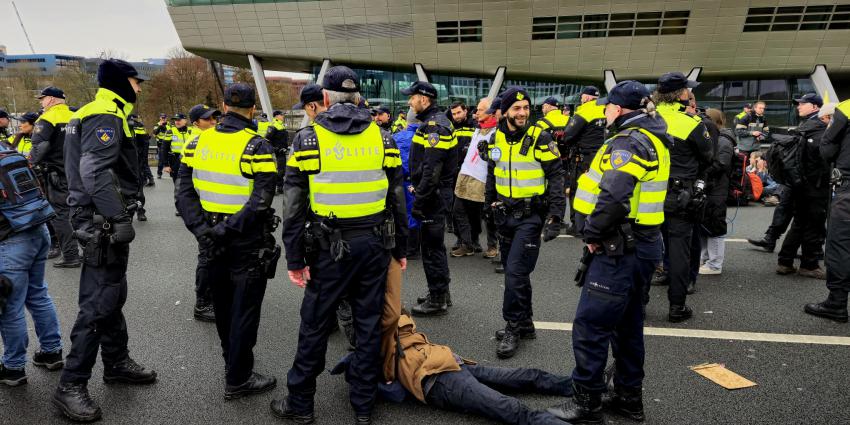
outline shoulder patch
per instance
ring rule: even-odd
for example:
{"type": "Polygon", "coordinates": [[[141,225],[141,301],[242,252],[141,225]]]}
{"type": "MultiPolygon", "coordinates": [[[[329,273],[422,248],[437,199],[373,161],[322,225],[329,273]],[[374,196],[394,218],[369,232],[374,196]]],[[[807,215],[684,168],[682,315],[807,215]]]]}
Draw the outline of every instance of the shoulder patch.
{"type": "Polygon", "coordinates": [[[428,121],[427,125],[431,126],[435,126],[437,124],[436,121],[428,121]]]}
{"type": "Polygon", "coordinates": [[[616,150],[612,152],[610,161],[612,168],[616,169],[621,167],[628,163],[631,158],[633,154],[629,151],[625,150],[616,150]]]}
{"type": "Polygon", "coordinates": [[[430,133],[428,136],[428,142],[431,147],[436,147],[439,142],[440,137],[438,133],[430,133]]]}
{"type": "Polygon", "coordinates": [[[499,162],[501,158],[501,153],[502,155],[501,149],[497,147],[495,147],[491,149],[490,154],[490,158],[495,162],[499,162]]]}
{"type": "Polygon", "coordinates": [[[557,142],[553,141],[548,144],[548,150],[553,154],[556,156],[560,157],[561,156],[558,148],[557,142]]]}
{"type": "Polygon", "coordinates": [[[95,131],[96,136],[100,142],[102,144],[106,146],[110,144],[114,140],[115,136],[115,129],[108,127],[97,127],[95,131]]]}

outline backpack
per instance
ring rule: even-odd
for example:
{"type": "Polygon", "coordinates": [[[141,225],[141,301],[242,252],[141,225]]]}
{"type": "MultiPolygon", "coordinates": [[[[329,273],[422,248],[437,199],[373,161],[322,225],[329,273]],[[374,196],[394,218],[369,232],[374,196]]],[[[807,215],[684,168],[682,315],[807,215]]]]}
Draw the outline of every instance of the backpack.
{"type": "Polygon", "coordinates": [[[772,137],[772,144],[765,156],[767,163],[769,173],[777,183],[793,187],[797,187],[802,186],[805,182],[804,177],[801,171],[803,162],[802,156],[803,152],[803,143],[802,138],[798,135],[792,135],[774,134],[772,137]]]}
{"type": "Polygon", "coordinates": [[[732,163],[731,167],[729,192],[727,198],[727,205],[734,206],[746,206],[751,198],[752,189],[752,185],[746,171],[748,154],[736,151],[732,158],[732,163]]]}
{"type": "Polygon", "coordinates": [[[15,151],[0,151],[0,212],[9,224],[13,232],[20,232],[47,222],[55,216],[55,212],[47,200],[34,171],[26,158],[21,154],[15,151]]]}
{"type": "Polygon", "coordinates": [[[764,190],[764,186],[762,180],[756,173],[752,172],[748,173],[748,177],[751,184],[752,192],[752,200],[756,201],[760,200],[762,196],[764,190]]]}

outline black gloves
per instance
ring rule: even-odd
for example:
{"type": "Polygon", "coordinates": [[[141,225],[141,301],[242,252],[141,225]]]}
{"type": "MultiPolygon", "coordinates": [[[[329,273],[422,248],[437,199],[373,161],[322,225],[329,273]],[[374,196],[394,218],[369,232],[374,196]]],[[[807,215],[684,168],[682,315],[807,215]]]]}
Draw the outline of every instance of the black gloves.
{"type": "Polygon", "coordinates": [[[692,213],[701,214],[705,207],[707,200],[707,196],[705,192],[705,182],[702,180],[697,180],[694,185],[693,192],[689,203],[688,208],[692,213]]]}
{"type": "Polygon", "coordinates": [[[557,217],[551,215],[547,221],[544,227],[543,237],[543,241],[546,242],[550,241],[556,238],[560,235],[561,224],[561,220],[557,217]]]}
{"type": "Polygon", "coordinates": [[[486,161],[489,160],[488,148],[489,146],[488,142],[484,140],[482,140],[478,142],[477,148],[479,155],[480,158],[486,161]]]}

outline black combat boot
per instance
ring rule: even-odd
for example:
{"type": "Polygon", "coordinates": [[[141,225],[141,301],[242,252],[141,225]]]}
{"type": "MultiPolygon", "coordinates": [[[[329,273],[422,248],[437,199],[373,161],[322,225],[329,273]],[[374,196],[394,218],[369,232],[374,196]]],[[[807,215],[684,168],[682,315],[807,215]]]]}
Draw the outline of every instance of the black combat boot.
{"type": "Polygon", "coordinates": [[[259,394],[267,392],[275,388],[277,382],[275,377],[262,375],[253,371],[251,375],[246,382],[240,385],[226,385],[224,398],[227,400],[238,399],[246,396],[259,394]]]}
{"type": "Polygon", "coordinates": [[[66,416],[74,421],[83,422],[92,422],[101,418],[102,414],[101,410],[97,403],[90,396],[86,384],[60,383],[53,395],[52,400],[52,404],[56,407],[66,416]]]}
{"type": "MultiPolygon", "coordinates": [[[[519,322],[518,327],[519,335],[521,339],[536,339],[536,331],[533,320],[527,320],[519,322]]],[[[495,336],[496,340],[500,341],[503,339],[505,331],[504,329],[496,330],[495,336]]]]}
{"type": "Polygon", "coordinates": [[[427,300],[413,307],[411,311],[414,316],[438,316],[447,314],[448,310],[447,300],[447,296],[445,293],[439,294],[431,293],[427,300]]]}
{"type": "MultiPolygon", "coordinates": [[[[451,295],[450,291],[446,291],[446,303],[448,307],[452,307],[452,302],[451,295]]],[[[417,298],[417,304],[421,304],[428,300],[429,295],[425,293],[425,295],[418,297],[417,298]]]]}
{"type": "Polygon", "coordinates": [[[848,310],[846,306],[831,302],[828,298],[825,302],[806,304],[804,308],[805,313],[816,316],[832,320],[841,323],[848,323],[848,310]]]}
{"type": "Polygon", "coordinates": [[[692,310],[689,306],[685,305],[672,305],[669,307],[668,320],[669,322],[676,323],[682,322],[691,318],[693,314],[692,310]]]}
{"type": "Polygon", "coordinates": [[[497,357],[501,359],[505,359],[513,357],[518,349],[521,337],[520,335],[519,324],[516,322],[508,322],[504,330],[496,351],[497,357]]]}
{"type": "Polygon", "coordinates": [[[292,410],[290,406],[289,407],[288,397],[283,397],[285,398],[271,400],[270,408],[273,415],[278,418],[286,419],[295,423],[304,425],[313,424],[315,421],[315,417],[313,412],[306,414],[298,414],[292,410]]]}
{"type": "Polygon", "coordinates": [[[775,249],[776,245],[776,239],[771,236],[766,234],[763,238],[757,240],[755,239],[746,239],[749,243],[755,246],[763,249],[764,251],[772,253],[775,249]]]}
{"type": "Polygon", "coordinates": [[[642,388],[616,388],[610,393],[608,397],[603,397],[603,408],[608,411],[632,420],[634,421],[643,422],[645,418],[642,400],[642,388]]]}
{"type": "Polygon", "coordinates": [[[137,212],[137,220],[141,222],[143,222],[147,221],[147,218],[145,210],[141,209],[140,208],[137,212]]]}
{"type": "Polygon", "coordinates": [[[155,382],[157,378],[157,373],[137,363],[131,358],[128,357],[127,359],[109,367],[104,367],[103,381],[108,384],[113,383],[142,384],[151,384],[155,382]]]}
{"type": "Polygon", "coordinates": [[[215,322],[215,310],[213,304],[208,302],[196,302],[194,309],[193,315],[195,320],[206,322],[215,322]]]}
{"type": "Polygon", "coordinates": [[[650,284],[653,286],[664,286],[669,284],[669,276],[667,271],[662,266],[658,266],[655,271],[652,277],[650,284]]]}
{"type": "Polygon", "coordinates": [[[600,394],[591,394],[586,392],[578,387],[574,386],[574,396],[558,406],[547,409],[548,412],[559,419],[573,424],[596,425],[604,424],[602,412],[602,400],[600,394]]]}
{"type": "Polygon", "coordinates": [[[64,364],[62,349],[55,352],[49,352],[37,351],[34,355],[32,361],[35,366],[43,367],[51,371],[62,369],[64,364]]]}

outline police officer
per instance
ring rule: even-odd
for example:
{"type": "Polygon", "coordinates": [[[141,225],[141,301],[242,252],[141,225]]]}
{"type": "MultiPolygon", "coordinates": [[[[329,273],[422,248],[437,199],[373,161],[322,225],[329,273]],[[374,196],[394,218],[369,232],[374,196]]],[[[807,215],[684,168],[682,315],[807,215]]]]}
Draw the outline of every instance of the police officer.
{"type": "Polygon", "coordinates": [[[543,115],[535,124],[538,127],[544,130],[551,132],[555,141],[559,141],[563,136],[564,131],[570,118],[561,111],[562,104],[554,97],[549,97],[544,100],[541,106],[541,111],[543,115]]]}
{"type": "MultiPolygon", "coordinates": [[[[195,285],[196,300],[193,312],[193,319],[204,322],[215,322],[215,307],[212,301],[213,296],[211,271],[215,272],[210,266],[215,260],[215,252],[210,252],[210,244],[199,244],[198,263],[196,268],[195,285]]],[[[221,114],[218,110],[202,104],[198,104],[192,107],[189,112],[189,117],[195,137],[192,142],[196,142],[202,132],[214,128],[221,114]]]]}
{"type": "Polygon", "coordinates": [[[300,130],[293,140],[293,152],[288,161],[285,181],[283,233],[290,280],[306,290],[301,308],[301,322],[296,356],[288,375],[289,396],[272,401],[271,408],[275,416],[301,423],[312,423],[314,419],[314,400],[317,376],[323,371],[328,336],[333,326],[334,314],[341,299],[348,296],[352,308],[357,344],[346,376],[350,386],[350,399],[358,424],[370,425],[380,371],[380,326],[390,254],[405,266],[406,220],[400,156],[392,137],[374,124],[368,110],[357,106],[360,99],[358,77],[351,69],[337,65],[326,72],[323,82],[323,104],[330,109],[316,116],[313,126],[300,130]]]}
{"type": "Polygon", "coordinates": [[[823,160],[834,167],[831,181],[835,192],[831,202],[828,224],[825,254],[827,298],[823,302],[806,304],[804,308],[805,313],[843,323],[848,322],[848,293],[850,293],[850,265],[847,261],[850,256],[850,203],[850,101],[846,100],[836,106],[834,115],[821,140],[820,153],[823,160]]]}
{"type": "Polygon", "coordinates": [[[378,106],[375,110],[375,116],[374,118],[376,123],[382,130],[390,132],[392,131],[391,112],[386,106],[378,106]]]}
{"type": "Polygon", "coordinates": [[[777,273],[782,274],[796,273],[801,276],[819,279],[826,279],[826,272],[820,267],[818,257],[822,251],[830,192],[830,170],[820,156],[819,148],[826,126],[818,117],[819,108],[823,106],[823,99],[815,93],[809,93],[795,100],[801,122],[793,132],[799,135],[800,163],[787,165],[796,167],[801,180],[795,184],[788,180],[784,180],[789,189],[784,196],[790,197],[793,222],[783,242],[778,257],[777,273]],[[793,267],[799,248],[801,252],[799,269],[793,267]]]}
{"type": "Polygon", "coordinates": [[[582,287],[573,327],[572,341],[576,365],[572,373],[574,398],[548,411],[566,422],[577,424],[602,424],[602,394],[607,390],[603,375],[610,344],[616,364],[613,393],[609,398],[608,409],[634,420],[643,421],[642,387],[644,355],[642,287],[648,285],[656,262],[661,260],[663,247],[659,226],[665,220],[663,208],[670,169],[669,139],[665,132],[665,122],[646,109],[650,92],[637,81],[624,81],[617,84],[600,103],[605,105],[606,122],[614,134],[594,156],[589,171],[580,177],[575,202],[580,231],[586,244],[583,261],[587,266],[586,276],[578,282],[582,287]]]}
{"type": "Polygon", "coordinates": [[[283,112],[276,109],[273,113],[273,119],[265,136],[267,140],[271,143],[275,151],[279,175],[276,188],[277,193],[281,194],[283,190],[283,178],[285,170],[285,166],[289,144],[289,135],[286,129],[283,112]]]}
{"type": "Polygon", "coordinates": [[[535,268],[540,248],[540,235],[545,229],[544,240],[548,242],[558,236],[566,204],[563,186],[563,171],[557,146],[550,133],[530,124],[530,97],[522,87],[511,87],[501,94],[500,108],[505,118],[487,144],[479,147],[488,159],[488,170],[484,204],[490,206],[499,232],[501,261],[505,271],[505,281],[502,314],[506,324],[503,331],[497,332],[496,337],[500,341],[496,353],[499,358],[510,358],[517,352],[520,338],[532,338],[536,335],[533,322],[531,274],[535,268]]]}
{"type": "Polygon", "coordinates": [[[225,399],[230,400],[269,391],[276,386],[276,378],[254,372],[253,348],[256,343],[261,308],[268,278],[273,277],[280,251],[272,235],[275,225],[274,211],[271,206],[277,172],[273,148],[258,132],[252,121],[256,101],[254,89],[245,83],[236,83],[227,87],[224,94],[224,115],[220,124],[201,133],[185,147],[178,179],[176,205],[186,226],[198,240],[202,254],[207,260],[206,279],[212,290],[212,300],[215,306],[215,320],[225,360],[225,399]]]}
{"type": "Polygon", "coordinates": [[[133,209],[139,188],[136,150],[127,120],[140,91],[139,83],[146,79],[124,60],[110,59],[99,64],[97,79],[100,87],[93,101],[79,109],[68,124],[65,153],[69,192],[68,203],[74,212],[72,217],[76,235],[84,244],[84,261],[80,277],[79,312],[71,334],[71,346],[59,384],[53,396],[53,404],[72,420],[91,421],[101,418],[101,409],[88,393],[87,385],[99,348],[104,366],[103,378],[106,383],[150,384],[156,381],[157,373],[137,363],[129,356],[127,327],[122,310],[127,294],[126,270],[129,258],[129,245],[135,237],[132,222],[133,209]]]}
{"type": "MultiPolygon", "coordinates": [[[[446,203],[447,211],[454,212],[455,198],[454,189],[456,186],[457,176],[470,144],[475,128],[474,120],[469,115],[467,105],[461,101],[454,101],[446,111],[446,115],[453,127],[456,144],[451,155],[457,159],[457,163],[453,167],[451,171],[453,176],[452,190],[448,195],[443,194],[446,198],[446,203]]],[[[456,240],[451,249],[451,255],[454,257],[459,257],[472,255],[477,252],[483,252],[480,246],[477,242],[472,246],[467,247],[463,244],[458,226],[453,213],[448,218],[447,222],[449,226],[448,232],[455,234],[456,240]]]]}
{"type": "Polygon", "coordinates": [[[564,166],[570,186],[570,215],[572,223],[565,231],[569,234],[575,235],[575,224],[573,206],[574,197],[577,190],[577,179],[586,172],[593,157],[602,145],[604,141],[606,123],[604,113],[604,106],[597,105],[596,101],[600,94],[599,90],[594,86],[586,86],[581,93],[581,104],[577,107],[574,115],[569,118],[561,144],[561,151],[565,156],[566,162],[564,166]]]}
{"type": "Polygon", "coordinates": [[[405,112],[399,112],[397,119],[393,122],[392,129],[392,133],[396,133],[403,130],[407,128],[406,116],[405,112]]]}
{"type": "Polygon", "coordinates": [[[35,165],[43,169],[46,176],[46,182],[48,198],[57,215],[53,222],[54,229],[56,230],[63,259],[54,263],[54,267],[67,268],[76,268],[81,266],[78,243],[74,238],[70,218],[70,210],[67,203],[68,191],[68,184],[65,174],[65,161],[63,148],[65,135],[65,127],[70,119],[72,113],[66,104],[64,92],[58,88],[50,86],[43,89],[38,97],[43,108],[44,112],[36,122],[32,140],[33,145],[30,154],[30,161],[35,165]]]}
{"type": "Polygon", "coordinates": [[[0,109],[0,147],[3,147],[5,149],[9,149],[10,145],[9,136],[9,131],[10,117],[7,111],[0,109]]]}
{"type": "Polygon", "coordinates": [[[265,113],[261,113],[256,121],[258,132],[262,137],[265,137],[271,127],[271,123],[268,120],[268,115],[265,113]]]}
{"type": "Polygon", "coordinates": [[[421,222],[420,235],[422,260],[428,287],[428,295],[418,298],[419,304],[412,308],[412,314],[420,316],[447,314],[448,304],[450,276],[444,239],[447,206],[453,191],[454,173],[457,164],[455,147],[456,143],[452,125],[435,103],[437,92],[433,85],[427,82],[417,81],[401,92],[406,96],[410,96],[408,104],[416,115],[416,119],[422,123],[415,133],[410,154],[411,177],[415,195],[411,215],[421,222]]]}
{"type": "Polygon", "coordinates": [[[157,147],[157,156],[158,160],[157,171],[157,179],[161,179],[163,170],[166,165],[168,158],[165,156],[164,147],[171,139],[171,124],[168,122],[166,114],[163,113],[159,115],[159,120],[157,124],[153,129],[153,133],[156,139],[157,147]]]}
{"type": "MultiPolygon", "coordinates": [[[[19,128],[20,132],[10,139],[10,147],[28,157],[32,148],[32,134],[34,130],[34,126],[39,117],[39,114],[35,112],[25,112],[19,119],[20,123],[19,128]]],[[[42,176],[39,176],[39,180],[43,180],[42,176]]]]}
{"type": "MultiPolygon", "coordinates": [[[[667,133],[674,142],[670,149],[671,161],[670,181],[665,204],[665,221],[662,229],[665,239],[665,263],[669,264],[668,269],[669,280],[668,299],[670,304],[668,318],[669,322],[679,322],[689,319],[692,315],[692,310],[686,304],[686,297],[691,283],[690,260],[692,245],[692,237],[706,200],[704,189],[705,174],[713,159],[713,145],[707,130],[698,117],[689,115],[685,111],[689,104],[689,89],[697,86],[699,83],[689,80],[679,71],[661,75],[653,98],[658,114],[667,124],[667,133]]],[[[649,301],[649,287],[645,286],[645,304],[649,301]]]]}
{"type": "MultiPolygon", "coordinates": [[[[173,116],[174,124],[171,130],[171,139],[164,144],[165,155],[168,159],[168,164],[163,170],[170,174],[175,185],[175,196],[177,189],[177,178],[179,174],[179,169],[181,165],[181,157],[185,146],[193,140],[193,135],[188,126],[188,119],[184,113],[178,113],[173,116]]],[[[179,216],[181,212],[177,211],[174,215],[179,216]]]]}
{"type": "Polygon", "coordinates": [[[139,177],[139,191],[136,197],[138,202],[138,206],[135,212],[137,217],[138,221],[147,221],[146,212],[144,208],[145,202],[144,187],[149,180],[145,172],[145,168],[150,173],[147,160],[150,139],[139,116],[135,114],[128,115],[128,124],[134,134],[134,141],[137,152],[139,177]]]}

